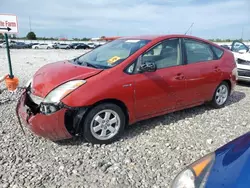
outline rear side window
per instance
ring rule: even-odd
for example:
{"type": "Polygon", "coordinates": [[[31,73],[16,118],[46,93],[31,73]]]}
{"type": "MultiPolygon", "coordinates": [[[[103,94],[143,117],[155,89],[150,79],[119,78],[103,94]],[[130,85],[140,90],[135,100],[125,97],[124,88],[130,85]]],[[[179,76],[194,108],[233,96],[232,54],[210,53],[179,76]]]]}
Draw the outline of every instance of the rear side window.
{"type": "Polygon", "coordinates": [[[214,59],[214,55],[209,45],[195,40],[189,39],[184,39],[184,43],[186,51],[187,59],[187,63],[190,64],[198,62],[202,62],[209,61],[214,59]]]}
{"type": "Polygon", "coordinates": [[[222,56],[224,51],[214,46],[212,46],[212,48],[218,59],[220,59],[222,56]]]}

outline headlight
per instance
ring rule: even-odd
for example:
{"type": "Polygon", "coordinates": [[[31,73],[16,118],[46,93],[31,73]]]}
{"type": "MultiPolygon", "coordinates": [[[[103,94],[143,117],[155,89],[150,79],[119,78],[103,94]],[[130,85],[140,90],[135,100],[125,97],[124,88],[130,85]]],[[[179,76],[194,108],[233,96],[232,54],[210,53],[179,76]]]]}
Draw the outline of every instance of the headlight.
{"type": "Polygon", "coordinates": [[[73,80],[75,81],[70,81],[59,86],[50,92],[45,98],[43,102],[46,103],[59,103],[61,99],[62,99],[67,95],[82,85],[86,83],[86,81],[84,80],[73,80]]]}
{"type": "Polygon", "coordinates": [[[86,81],[84,80],[73,80],[75,81],[70,81],[59,86],[50,92],[41,103],[40,107],[40,111],[42,114],[49,115],[61,109],[62,108],[62,104],[60,102],[64,97],[82,85],[86,83],[86,81]]]}
{"type": "Polygon", "coordinates": [[[177,175],[177,176],[174,180],[171,187],[174,188],[204,188],[209,174],[214,161],[215,154],[213,153],[212,153],[208,155],[199,160],[192,164],[186,169],[177,175]]]}

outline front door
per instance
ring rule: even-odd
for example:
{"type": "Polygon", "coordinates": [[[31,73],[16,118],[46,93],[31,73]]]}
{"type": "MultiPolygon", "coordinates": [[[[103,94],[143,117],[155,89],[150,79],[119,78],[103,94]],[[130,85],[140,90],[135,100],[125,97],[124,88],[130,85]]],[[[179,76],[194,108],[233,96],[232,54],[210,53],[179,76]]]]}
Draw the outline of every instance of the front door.
{"type": "Polygon", "coordinates": [[[135,104],[136,114],[137,118],[141,118],[159,113],[170,110],[176,107],[177,103],[182,101],[185,97],[186,82],[183,73],[185,66],[183,66],[181,44],[180,40],[176,38],[162,41],[142,55],[142,63],[150,61],[155,63],[157,68],[156,72],[151,72],[137,73],[135,83],[135,104]]]}
{"type": "Polygon", "coordinates": [[[236,53],[239,53],[243,54],[248,52],[249,50],[249,48],[243,43],[239,41],[233,41],[232,45],[231,50],[232,51],[236,53]]]}

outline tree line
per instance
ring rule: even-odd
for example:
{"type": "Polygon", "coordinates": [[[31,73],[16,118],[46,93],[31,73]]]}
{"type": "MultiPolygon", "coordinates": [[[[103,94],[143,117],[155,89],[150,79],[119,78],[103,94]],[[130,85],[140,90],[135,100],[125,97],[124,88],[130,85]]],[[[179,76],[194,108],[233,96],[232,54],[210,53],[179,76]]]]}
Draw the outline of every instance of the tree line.
{"type": "MultiPolygon", "coordinates": [[[[27,33],[26,37],[18,37],[15,35],[10,35],[10,38],[13,39],[20,39],[37,40],[59,40],[59,38],[49,37],[37,37],[35,33],[31,31],[32,32],[27,33]]],[[[235,40],[236,39],[222,39],[216,38],[218,39],[207,39],[213,42],[231,42],[235,40]]],[[[72,40],[77,41],[87,41],[91,39],[89,38],[83,37],[85,38],[72,38],[72,40]]],[[[0,33],[0,39],[4,39],[4,35],[0,33]]],[[[243,39],[242,39],[238,39],[236,40],[243,41],[243,39]]],[[[100,37],[103,38],[104,38],[104,36],[100,37]]],[[[250,41],[250,39],[248,40],[245,41],[250,41]]]]}
{"type": "MultiPolygon", "coordinates": [[[[36,40],[58,40],[61,38],[53,37],[37,37],[35,33],[31,31],[32,32],[26,33],[28,34],[24,37],[18,37],[15,35],[10,35],[9,38],[12,39],[21,39],[36,40]]],[[[86,37],[85,37],[83,38],[72,38],[72,40],[81,41],[87,41],[91,39],[86,37]]],[[[0,33],[0,39],[4,39],[4,35],[0,33]]],[[[66,40],[68,40],[67,38],[66,40]]]]}

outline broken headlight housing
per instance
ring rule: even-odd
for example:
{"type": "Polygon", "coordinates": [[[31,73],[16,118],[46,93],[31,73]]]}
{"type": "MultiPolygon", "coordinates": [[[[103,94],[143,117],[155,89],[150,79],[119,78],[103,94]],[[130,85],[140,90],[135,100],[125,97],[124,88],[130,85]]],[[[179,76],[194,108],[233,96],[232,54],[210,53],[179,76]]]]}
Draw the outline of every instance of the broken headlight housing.
{"type": "Polygon", "coordinates": [[[63,105],[62,104],[60,101],[69,94],[73,91],[81,86],[87,82],[84,80],[74,80],[65,83],[52,90],[45,98],[42,102],[40,106],[40,112],[47,115],[55,112],[62,108],[63,105]]]}

